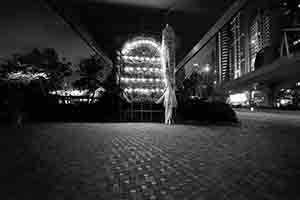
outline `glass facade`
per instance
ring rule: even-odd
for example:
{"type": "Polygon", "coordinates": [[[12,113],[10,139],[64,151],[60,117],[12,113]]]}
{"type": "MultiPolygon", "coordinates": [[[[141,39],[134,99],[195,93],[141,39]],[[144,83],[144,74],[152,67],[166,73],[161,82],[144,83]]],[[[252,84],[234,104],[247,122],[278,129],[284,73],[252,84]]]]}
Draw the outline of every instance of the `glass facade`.
{"type": "Polygon", "coordinates": [[[254,20],[252,22],[250,28],[250,59],[251,71],[255,71],[255,61],[257,53],[266,47],[271,45],[271,16],[267,11],[262,14],[258,13],[254,20]]]}
{"type": "MultiPolygon", "coordinates": [[[[204,66],[208,63],[214,73],[213,80],[217,85],[231,80],[238,79],[249,73],[259,69],[257,68],[271,62],[279,57],[280,47],[282,39],[282,28],[286,27],[290,27],[294,24],[300,25],[299,14],[300,7],[299,4],[293,4],[288,0],[283,0],[281,4],[279,2],[273,2],[266,0],[250,0],[245,6],[240,9],[230,18],[226,19],[226,22],[222,22],[223,25],[212,35],[210,41],[200,48],[200,50],[184,65],[183,69],[186,79],[190,76],[196,66],[204,66]]],[[[300,49],[300,32],[295,33],[289,33],[288,41],[291,51],[295,49],[300,49]]]]}

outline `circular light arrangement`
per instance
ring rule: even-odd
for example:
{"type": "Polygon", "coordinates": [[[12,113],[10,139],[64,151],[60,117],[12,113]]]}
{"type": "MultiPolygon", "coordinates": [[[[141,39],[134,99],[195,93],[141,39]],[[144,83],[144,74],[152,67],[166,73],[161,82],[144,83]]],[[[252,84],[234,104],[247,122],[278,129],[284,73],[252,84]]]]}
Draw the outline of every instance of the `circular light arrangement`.
{"type": "Polygon", "coordinates": [[[125,43],[121,51],[120,60],[120,66],[121,68],[119,77],[121,86],[129,99],[136,102],[147,101],[154,101],[158,99],[162,94],[164,90],[166,82],[164,76],[161,61],[161,45],[152,38],[138,37],[125,43]]]}

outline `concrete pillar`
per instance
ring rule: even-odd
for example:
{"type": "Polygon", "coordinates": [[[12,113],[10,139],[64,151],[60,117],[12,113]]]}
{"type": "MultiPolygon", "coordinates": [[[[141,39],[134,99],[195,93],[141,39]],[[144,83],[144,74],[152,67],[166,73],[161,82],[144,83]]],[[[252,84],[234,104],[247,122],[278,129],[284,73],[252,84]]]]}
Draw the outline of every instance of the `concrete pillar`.
{"type": "Polygon", "coordinates": [[[265,106],[268,107],[273,107],[275,102],[274,103],[275,99],[275,92],[274,88],[266,86],[266,87],[263,88],[262,91],[264,93],[265,99],[265,106]]]}

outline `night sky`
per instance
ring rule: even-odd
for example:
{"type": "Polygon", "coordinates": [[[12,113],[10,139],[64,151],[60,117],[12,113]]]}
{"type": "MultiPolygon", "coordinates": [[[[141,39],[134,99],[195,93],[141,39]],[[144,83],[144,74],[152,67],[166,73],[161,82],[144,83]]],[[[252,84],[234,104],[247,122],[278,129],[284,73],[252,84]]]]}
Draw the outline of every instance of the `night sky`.
{"type": "MultiPolygon", "coordinates": [[[[177,61],[183,58],[201,38],[223,13],[233,0],[168,0],[157,1],[151,0],[144,1],[126,0],[51,0],[65,13],[66,11],[79,21],[93,37],[103,51],[112,59],[114,59],[115,51],[120,49],[124,42],[134,36],[139,35],[153,36],[160,40],[162,29],[167,22],[173,26],[177,36],[177,61]],[[167,19],[165,16],[166,10],[173,6],[172,11],[167,19]]],[[[55,48],[59,54],[76,63],[80,58],[85,57],[92,53],[85,43],[71,30],[69,26],[58,17],[53,10],[49,9],[42,0],[10,0],[2,4],[0,10],[0,57],[4,58],[11,54],[30,50],[36,47],[40,48],[49,47],[55,48]]]]}
{"type": "Polygon", "coordinates": [[[55,48],[61,57],[65,57],[74,63],[78,62],[80,58],[86,57],[92,53],[89,47],[71,30],[67,24],[63,21],[46,6],[38,0],[5,0],[5,2],[1,2],[0,13],[0,58],[6,58],[14,53],[18,53],[27,52],[36,47],[39,48],[55,48]]]}

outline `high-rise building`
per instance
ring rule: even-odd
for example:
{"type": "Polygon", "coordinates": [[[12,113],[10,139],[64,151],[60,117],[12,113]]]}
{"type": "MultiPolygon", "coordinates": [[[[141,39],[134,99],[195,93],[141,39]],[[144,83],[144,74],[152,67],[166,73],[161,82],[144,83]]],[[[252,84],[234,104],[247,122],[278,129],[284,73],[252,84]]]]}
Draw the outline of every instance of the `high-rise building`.
{"type": "Polygon", "coordinates": [[[233,19],[230,23],[231,40],[230,51],[231,49],[231,54],[230,67],[233,71],[233,78],[236,79],[240,77],[241,75],[241,40],[240,21],[240,13],[238,13],[233,19]]]}
{"type": "Polygon", "coordinates": [[[228,26],[224,26],[220,32],[218,34],[218,46],[219,64],[219,81],[222,82],[228,80],[230,80],[230,73],[229,58],[229,52],[230,38],[228,26]]]}
{"type": "Polygon", "coordinates": [[[252,22],[250,26],[250,61],[251,71],[255,71],[255,61],[257,53],[266,47],[271,45],[271,15],[266,11],[262,13],[259,10],[258,13],[252,22]]]}

